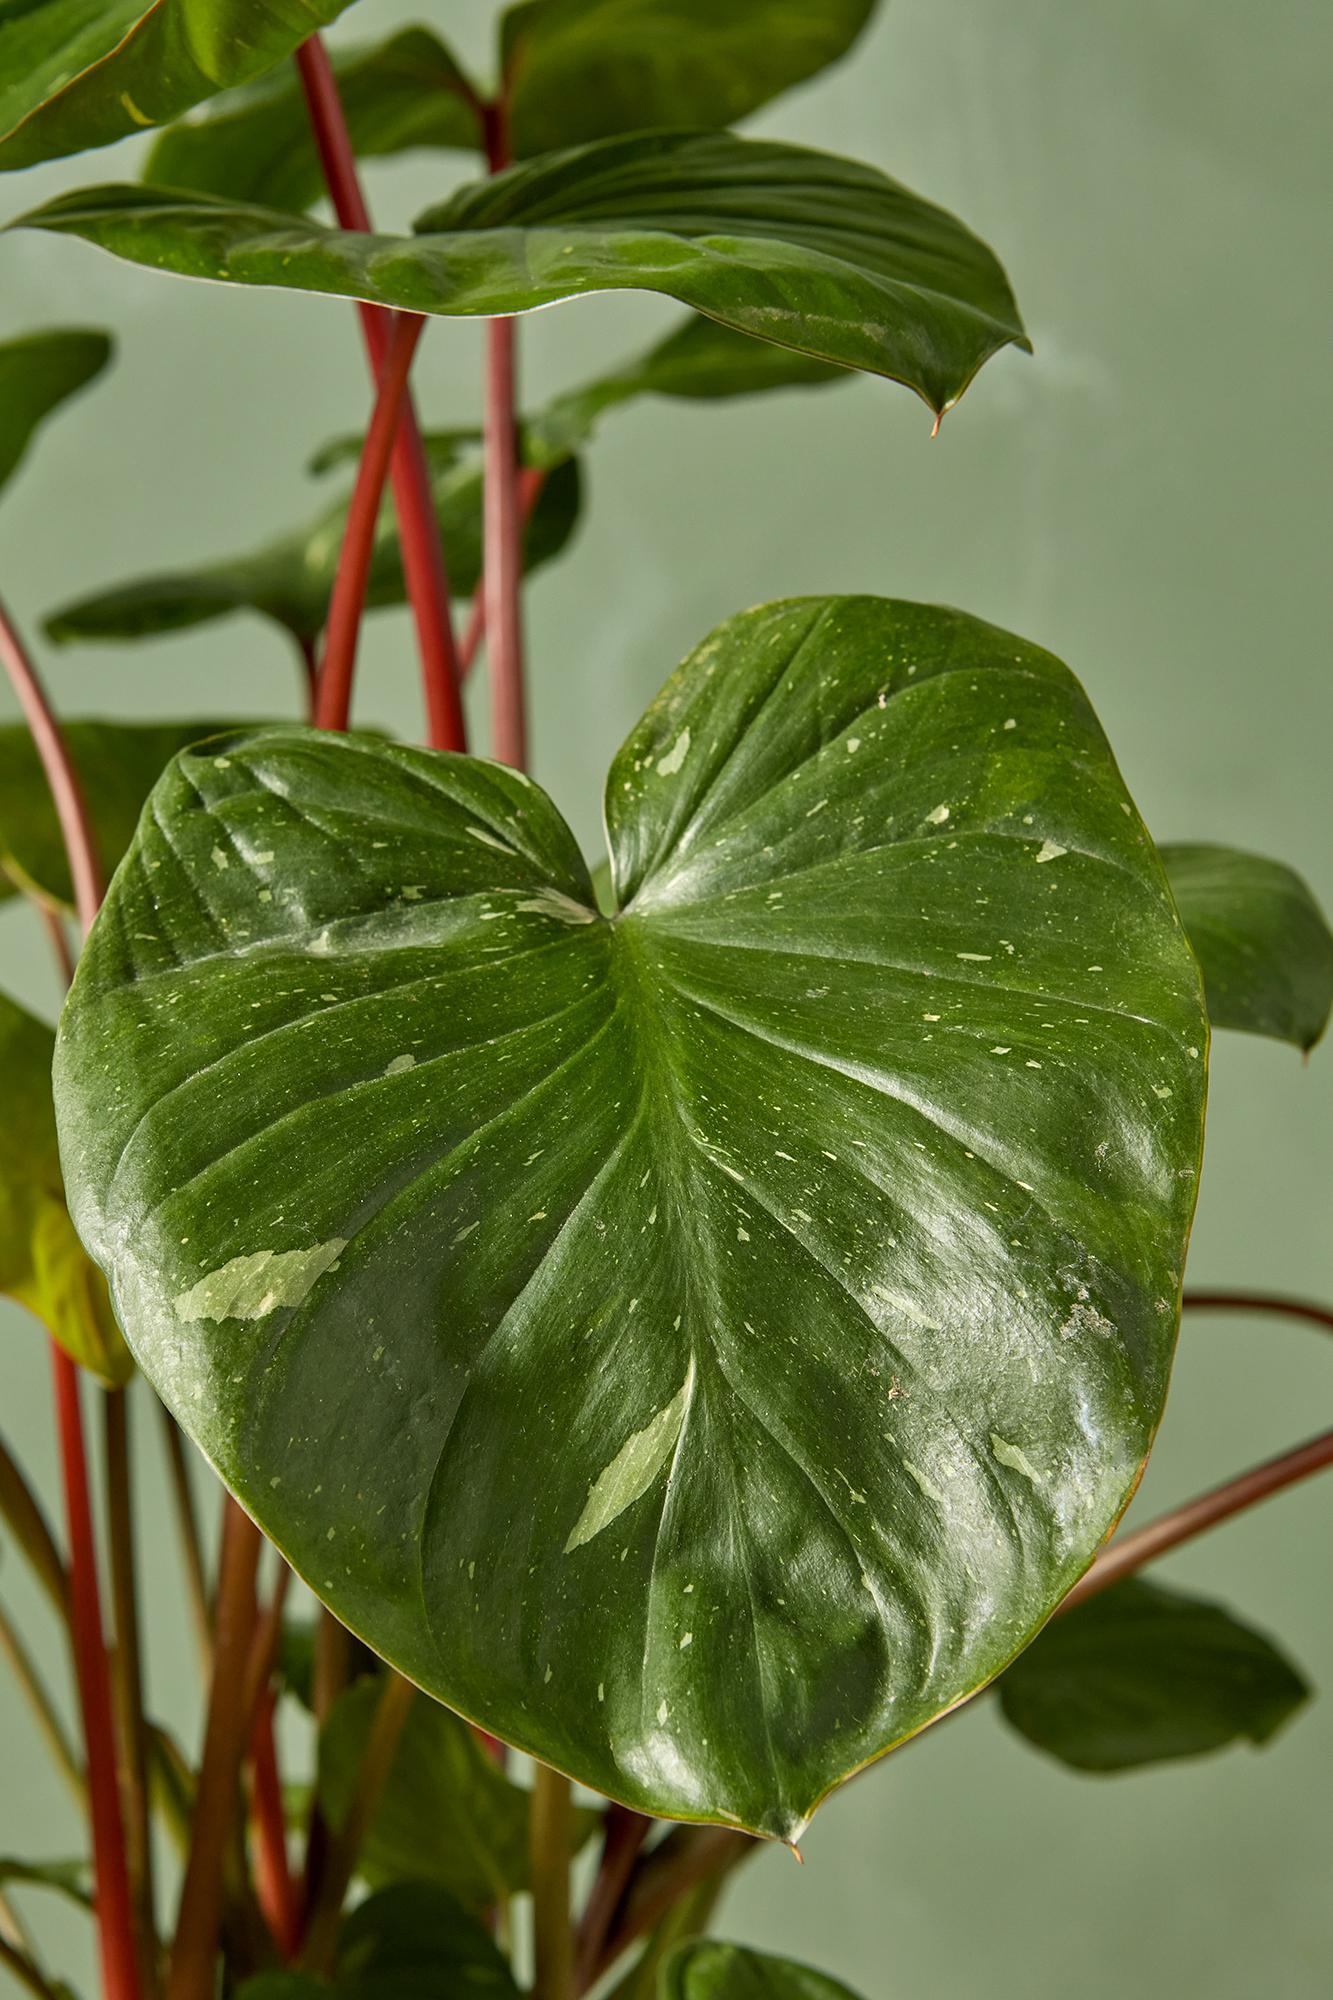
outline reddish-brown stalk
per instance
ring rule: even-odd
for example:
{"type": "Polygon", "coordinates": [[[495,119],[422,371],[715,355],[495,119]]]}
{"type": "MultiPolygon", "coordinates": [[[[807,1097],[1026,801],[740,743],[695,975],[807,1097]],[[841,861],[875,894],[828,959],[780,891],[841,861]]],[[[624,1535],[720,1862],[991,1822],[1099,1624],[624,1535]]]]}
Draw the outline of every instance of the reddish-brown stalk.
{"type": "MultiPolygon", "coordinates": [[[[417,630],[430,745],[455,751],[467,748],[447,577],[427,461],[411,399],[405,399],[392,457],[391,474],[407,590],[417,630]]],[[[369,232],[372,225],[359,182],[336,82],[320,37],[314,35],[296,51],[296,62],[313,132],[337,221],[342,229],[369,232]]],[[[379,379],[387,362],[392,312],[362,303],[358,310],[374,378],[379,379]]]]}
{"type": "Polygon", "coordinates": [[[411,365],[425,322],[420,316],[397,314],[395,318],[372,419],[363,448],[348,513],[328,620],[324,655],[319,674],[313,714],[314,726],[321,729],[344,730],[348,727],[357,642],[367,590],[384,487],[411,365]]]}
{"type": "MultiPolygon", "coordinates": [[[[99,1949],[105,2000],[140,2000],[141,1988],[114,1747],[115,1739],[108,1664],[104,1635],[78,1369],[61,1348],[51,1343],[54,1391],[69,1541],[71,1629],[87,1765],[95,1869],[99,1949]]],[[[58,816],[83,930],[90,928],[103,894],[103,878],[89,817],[65,742],[36,670],[4,606],[0,602],[0,654],[37,749],[58,816]]]]}
{"type": "MultiPolygon", "coordinates": [[[[484,494],[484,567],[481,587],[491,695],[491,756],[520,769],[526,769],[527,755],[521,592],[523,523],[519,492],[519,463],[516,406],[516,320],[512,317],[496,317],[487,321],[484,416],[485,475],[484,494]]],[[[493,175],[510,165],[504,95],[486,107],[485,125],[488,162],[493,175]]]]}
{"type": "MultiPolygon", "coordinates": [[[[485,606],[486,592],[483,572],[459,646],[460,671],[465,681],[472,668],[485,635],[486,623],[485,606]]],[[[525,529],[548,476],[545,469],[527,467],[520,470],[518,483],[521,520],[525,529]]]]}
{"type": "Polygon", "coordinates": [[[1185,1291],[1182,1303],[1184,1310],[1212,1311],[1255,1315],[1270,1314],[1295,1318],[1316,1325],[1333,1332],[1333,1309],[1317,1303],[1275,1294],[1185,1291]]]}

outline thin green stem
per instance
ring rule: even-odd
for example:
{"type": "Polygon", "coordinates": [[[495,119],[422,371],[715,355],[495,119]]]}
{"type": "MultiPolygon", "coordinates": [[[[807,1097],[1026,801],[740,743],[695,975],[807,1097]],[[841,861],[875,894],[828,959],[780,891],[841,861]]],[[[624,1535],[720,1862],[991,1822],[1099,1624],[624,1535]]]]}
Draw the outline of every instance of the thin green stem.
{"type": "Polygon", "coordinates": [[[340,1825],[331,1831],[316,1900],[310,1910],[301,1955],[302,1963],[313,1970],[326,1972],[331,1969],[343,1904],[385,1787],[416,1692],[414,1685],[388,1668],[349,1807],[340,1825]]]}
{"type": "Polygon", "coordinates": [[[198,1513],[184,1438],[171,1413],[164,1404],[158,1403],[168,1464],[169,1480],[186,1578],[192,1623],[204,1679],[211,1675],[213,1654],[212,1611],[198,1513]]]}
{"type": "Polygon", "coordinates": [[[167,1987],[168,2000],[212,2000],[224,1889],[224,1871],[238,1803],[240,1772],[250,1724],[244,1709],[247,1661],[255,1623],[255,1575],[261,1544],[260,1531],[234,1501],[228,1501],[224,1517],[215,1627],[215,1660],[193,1820],[193,1837],[182,1890],[167,1987]]]}
{"type": "Polygon", "coordinates": [[[530,1816],[531,1866],[533,1888],[534,2000],[571,2000],[574,1993],[574,1941],[570,1910],[570,1866],[573,1841],[573,1809],[570,1779],[544,1764],[536,1764],[530,1816]]]}
{"type": "Polygon", "coordinates": [[[88,1794],[85,1778],[55,1706],[28,1651],[4,1608],[0,1604],[0,1653],[6,1657],[22,1692],[27,1700],[41,1734],[80,1809],[87,1810],[88,1794]]]}
{"type": "Polygon", "coordinates": [[[68,1577],[64,1561],[44,1511],[18,1465],[0,1438],[0,1513],[16,1546],[22,1551],[63,1625],[68,1627],[70,1612],[68,1577]]]}
{"type": "Polygon", "coordinates": [[[106,1513],[115,1637],[112,1680],[118,1728],[117,1745],[129,1884],[135,1915],[141,1981],[146,1995],[158,1993],[158,1943],[155,1917],[143,1669],[133,1515],[130,1413],[126,1389],[116,1387],[103,1396],[106,1513]]]}
{"type": "Polygon", "coordinates": [[[1099,1556],[1058,1607],[1057,1616],[1223,1521],[1333,1463],[1333,1430],[1326,1432],[1231,1479],[1136,1530],[1117,1537],[1099,1556]]]}

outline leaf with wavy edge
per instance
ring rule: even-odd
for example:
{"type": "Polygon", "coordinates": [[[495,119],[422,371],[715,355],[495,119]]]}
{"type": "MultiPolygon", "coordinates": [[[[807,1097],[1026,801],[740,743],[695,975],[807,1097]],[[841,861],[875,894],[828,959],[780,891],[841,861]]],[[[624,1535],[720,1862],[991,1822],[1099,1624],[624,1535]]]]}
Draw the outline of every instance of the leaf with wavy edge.
{"type": "Polygon", "coordinates": [[[762,607],[720,627],[670,681],[611,765],[606,805],[619,915],[599,917],[583,857],[545,794],[504,766],[289,728],[187,754],[164,776],[79,967],[57,1058],[62,1147],[81,1232],[107,1270],[139,1360],[198,1444],[336,1614],[421,1685],[484,1726],[641,1810],[794,1837],[826,1790],[999,1672],[1084,1570],[1135,1483],[1163,1404],[1200,1149],[1206,1031],[1196,969],[1158,863],[1079,685],[1050,654],[957,613],[871,599],[813,599],[762,607]],[[184,1305],[210,1273],[262,1252],[309,1257],[310,1289],[257,1318],[196,1321],[184,1305]]]}
{"type": "Polygon", "coordinates": [[[141,187],[102,187],[59,197],[13,224],[77,235],[133,262],[189,276],[347,296],[443,316],[512,314],[591,292],[624,289],[662,292],[733,328],[827,362],[895,378],[915,390],[938,415],[955,402],[985,360],[1005,345],[1029,346],[1007,280],[993,253],[954,218],[867,166],[814,151],[721,133],[665,132],[633,135],[545,156],[462,190],[420,219],[414,238],[339,231],[281,211],[141,187]]]}

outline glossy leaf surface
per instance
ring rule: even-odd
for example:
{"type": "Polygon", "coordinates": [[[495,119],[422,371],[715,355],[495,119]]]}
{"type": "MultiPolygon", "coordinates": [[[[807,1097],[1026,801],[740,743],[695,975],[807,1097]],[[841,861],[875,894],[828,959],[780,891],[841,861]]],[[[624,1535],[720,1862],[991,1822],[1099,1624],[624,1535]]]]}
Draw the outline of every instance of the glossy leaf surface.
{"type": "MultiPolygon", "coordinates": [[[[286,65],[245,88],[212,100],[198,115],[165,131],[152,150],[143,177],[150,184],[205,192],[295,211],[308,209],[325,194],[325,180],[312,138],[305,98],[294,70],[286,65]]],[[[484,138],[465,78],[449,51],[429,29],[410,26],[375,46],[329,51],[353,149],[359,157],[393,154],[419,147],[483,149],[484,138]]]]}
{"type": "Polygon", "coordinates": [[[80,236],[122,257],[186,275],[363,298],[432,315],[515,314],[590,292],[625,289],[662,292],[736,329],[824,360],[902,380],[939,412],[956,400],[986,358],[1007,344],[1028,345],[1008,283],[994,255],[958,221],[867,166],[809,150],[714,133],[643,133],[550,155],[462,190],[420,220],[415,238],[340,232],[282,212],[138,187],[103,187],[59,197],[23,220],[25,224],[80,236]]]}
{"type": "MultiPolygon", "coordinates": [[[[347,500],[343,498],[321,510],[307,526],[241,557],[143,577],[97,592],[59,608],[46,620],[46,633],[54,642],[125,641],[182,630],[245,610],[261,613],[301,639],[315,640],[324,625],[346,526],[347,500]]],[[[460,597],[471,596],[479,584],[482,554],[482,472],[475,458],[433,473],[433,491],[453,592],[460,597]]],[[[548,477],[524,532],[525,564],[529,574],[560,553],[574,533],[580,511],[581,483],[577,462],[568,459],[548,477]]],[[[380,517],[367,595],[367,609],[386,608],[406,601],[393,500],[386,498],[380,517]]]]}
{"type": "Polygon", "coordinates": [[[80,1243],[66,1209],[59,1162],[51,1085],[54,1031],[0,993],[0,1073],[4,1089],[4,1143],[0,1150],[0,1292],[10,1295],[42,1321],[67,1354],[108,1383],[122,1384],[133,1372],[133,1363],[111,1311],[105,1280],[80,1243]]]}
{"type": "Polygon", "coordinates": [[[237,2000],[356,2000],[482,2000],[518,2000],[518,1991],[506,1962],[486,1929],[442,1890],[422,1883],[403,1883],[368,1897],[342,1923],[332,1984],[297,1971],[270,1972],[244,1984],[237,2000]]]}
{"type": "Polygon", "coordinates": [[[219,90],[249,80],[291,53],[304,39],[341,13],[349,0],[0,0],[0,170],[15,169],[109,143],[149,126],[166,123],[219,90]]]}
{"type": "MultiPolygon", "coordinates": [[[[90,813],[102,865],[109,875],[129,844],[145,800],[169,759],[179,750],[227,725],[193,718],[187,721],[135,724],[75,719],[61,728],[90,813]]],[[[61,832],[41,763],[25,725],[0,726],[0,901],[23,889],[45,902],[73,911],[74,899],[61,832]]]]}
{"type": "Polygon", "coordinates": [[[619,916],[598,917],[585,862],[545,794],[502,766],[285,728],[183,757],[164,777],[80,966],[57,1062],[64,1156],[85,1240],[108,1269],[138,1358],[191,1434],[337,1615],[413,1678],[484,1726],[637,1807],[793,1836],[828,1787],[998,1672],[1084,1569],[1139,1473],[1164,1397],[1200,1143],[1205,1034],[1196,969],[1152,849],[1078,684],[1051,655],[960,614],[869,599],[819,599],[767,606],[721,626],[668,684],[611,766],[606,811],[619,916]]]}
{"type": "Polygon", "coordinates": [[[0,490],[16,470],[36,429],[56,408],[91,381],[105,368],[113,350],[110,337],[99,329],[51,329],[0,343],[0,490]]]}
{"type": "Polygon", "coordinates": [[[516,158],[652,126],[727,127],[844,56],[873,12],[874,0],[818,0],[672,0],[529,0],[508,10],[501,25],[502,67],[509,84],[511,145],[516,158]]]}
{"type": "Polygon", "coordinates": [[[1068,1765],[1088,1772],[1109,1772],[1204,1754],[1241,1739],[1259,1745],[1268,1741],[1310,1695],[1304,1679],[1271,1641],[1222,1607],[1132,1576],[1057,1617],[1003,1676],[997,1688],[1005,1718],[1032,1743],[1068,1765]]]}
{"type": "Polygon", "coordinates": [[[858,2000],[850,1988],[824,1973],[794,1961],[713,1939],[701,1939],[687,1944],[670,1955],[659,1976],[659,2000],[858,2000]]]}
{"type": "Polygon", "coordinates": [[[1324,1034],[1333,1004],[1333,933],[1305,880],[1285,864],[1220,844],[1163,845],[1160,854],[1193,947],[1202,967],[1209,1015],[1212,1025],[1270,1036],[1310,1050],[1324,1034]]]}
{"type": "MultiPolygon", "coordinates": [[[[530,1886],[529,1793],[511,1781],[489,1758],[472,1730],[451,1712],[422,1695],[412,1705],[377,1813],[363,1847],[358,1870],[373,1888],[407,1876],[430,1881],[450,1891],[465,1907],[479,1913],[530,1886]]],[[[352,1801],[381,1693],[379,1682],[368,1679],[349,1689],[339,1700],[321,1734],[319,1753],[319,1796],[331,1826],[340,1827],[352,1801]]],[[[581,1846],[593,1831],[595,1814],[578,1812],[575,1843],[581,1846]]]]}

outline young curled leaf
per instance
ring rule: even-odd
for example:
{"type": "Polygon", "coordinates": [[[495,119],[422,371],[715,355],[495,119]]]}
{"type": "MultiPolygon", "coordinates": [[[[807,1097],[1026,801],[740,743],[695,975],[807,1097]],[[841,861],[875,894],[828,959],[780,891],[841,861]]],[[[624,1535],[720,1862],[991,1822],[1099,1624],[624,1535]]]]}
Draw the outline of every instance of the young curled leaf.
{"type": "Polygon", "coordinates": [[[194,1439],[336,1615],[421,1686],[488,1729],[636,1809],[794,1838],[828,1789],[994,1676],[1037,1630],[1089,1562],[1133,1488],[1162,1410],[1200,1152],[1206,1035],[1197,971],[1158,862],[1081,688],[1049,653],[956,612],[839,597],[765,605],[719,627],[668,683],[612,764],[606,796],[615,914],[599,914],[584,859],[549,798],[500,765],[289,727],[236,735],[183,755],[162,779],[83,957],[63,1022],[57,1080],[64,1156],[82,1236],[103,1264],[140,1362],[194,1439]]]}

